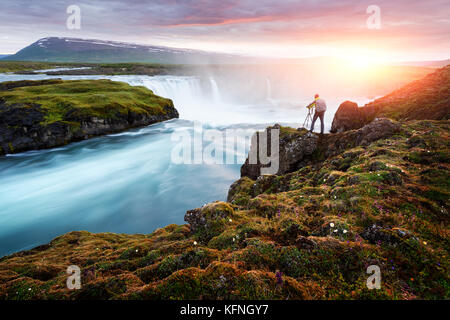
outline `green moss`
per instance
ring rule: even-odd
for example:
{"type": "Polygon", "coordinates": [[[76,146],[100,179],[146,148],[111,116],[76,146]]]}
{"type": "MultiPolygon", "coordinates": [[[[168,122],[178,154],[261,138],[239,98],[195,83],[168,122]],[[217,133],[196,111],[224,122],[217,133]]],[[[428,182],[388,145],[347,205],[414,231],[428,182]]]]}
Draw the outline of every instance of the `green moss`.
{"type": "MultiPolygon", "coordinates": [[[[142,86],[131,86],[125,83],[106,80],[71,80],[53,82],[48,84],[32,85],[28,85],[17,87],[11,90],[4,91],[0,91],[0,99],[4,99],[7,105],[20,104],[38,104],[45,113],[45,117],[42,124],[47,125],[57,121],[90,117],[88,118],[96,117],[102,119],[113,119],[121,115],[126,117],[131,112],[136,114],[157,115],[164,115],[173,105],[171,100],[154,95],[152,91],[142,86]]],[[[3,83],[4,86],[9,83],[3,83]]]]}
{"type": "MultiPolygon", "coordinates": [[[[0,72],[2,73],[13,72],[20,72],[37,70],[42,69],[48,69],[55,68],[62,65],[61,63],[56,65],[57,64],[52,63],[42,62],[20,61],[0,61],[0,72]]],[[[73,66],[71,65],[65,65],[68,66],[73,66]]]]}

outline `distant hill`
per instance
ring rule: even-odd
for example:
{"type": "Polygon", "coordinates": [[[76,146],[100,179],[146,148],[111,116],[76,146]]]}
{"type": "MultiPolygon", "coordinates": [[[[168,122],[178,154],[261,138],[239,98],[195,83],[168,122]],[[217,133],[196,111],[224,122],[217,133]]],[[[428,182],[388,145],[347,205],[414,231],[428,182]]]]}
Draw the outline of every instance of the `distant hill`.
{"type": "Polygon", "coordinates": [[[9,56],[11,55],[1,54],[0,55],[0,59],[2,59],[8,56],[9,56]]]}
{"type": "Polygon", "coordinates": [[[142,45],[120,42],[97,40],[91,40],[71,38],[49,37],[39,40],[19,51],[15,54],[7,57],[4,60],[29,61],[72,62],[104,62],[108,63],[123,62],[147,62],[167,64],[201,64],[224,63],[249,63],[255,59],[237,55],[233,55],[214,53],[197,50],[184,49],[180,49],[158,46],[142,45]]]}
{"type": "Polygon", "coordinates": [[[397,90],[386,96],[366,105],[364,108],[372,108],[377,110],[376,115],[390,117],[396,119],[403,119],[408,120],[417,119],[446,120],[450,118],[450,64],[428,75],[422,79],[413,82],[397,90]]]}

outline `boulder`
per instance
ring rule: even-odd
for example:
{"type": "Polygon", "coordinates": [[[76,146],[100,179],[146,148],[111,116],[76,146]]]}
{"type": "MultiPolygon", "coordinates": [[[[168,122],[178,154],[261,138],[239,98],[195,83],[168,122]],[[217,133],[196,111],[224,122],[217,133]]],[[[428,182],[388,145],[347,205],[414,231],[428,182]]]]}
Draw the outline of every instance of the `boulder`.
{"type": "Polygon", "coordinates": [[[332,123],[332,127],[330,131],[333,133],[337,133],[355,129],[361,128],[363,124],[363,119],[361,114],[360,109],[356,103],[349,101],[344,101],[339,107],[335,115],[332,123]]]}
{"type": "Polygon", "coordinates": [[[230,219],[232,218],[234,211],[230,204],[221,201],[217,201],[212,203],[206,204],[202,207],[187,211],[184,218],[185,221],[190,224],[191,233],[196,234],[198,239],[204,241],[208,241],[212,238],[222,233],[225,228],[225,224],[230,223],[230,219]]]}
{"type": "MultiPolygon", "coordinates": [[[[303,160],[312,155],[316,151],[318,144],[319,136],[304,129],[297,129],[283,128],[276,124],[272,127],[268,127],[264,132],[255,133],[255,135],[262,135],[266,134],[268,138],[267,141],[270,141],[271,132],[275,129],[280,130],[279,140],[278,175],[280,175],[294,171],[303,165],[303,160]]],[[[258,156],[258,162],[254,164],[249,163],[249,158],[247,158],[244,164],[241,168],[241,177],[245,176],[255,180],[260,176],[261,168],[271,166],[261,164],[258,156]]],[[[251,153],[254,147],[258,151],[260,147],[259,139],[252,138],[251,153]]],[[[269,144],[268,149],[270,155],[271,149],[269,144]]]]}
{"type": "Polygon", "coordinates": [[[373,244],[377,244],[379,245],[384,244],[392,246],[397,246],[402,242],[406,240],[411,239],[417,241],[417,238],[409,231],[405,229],[399,228],[391,228],[374,225],[368,227],[361,233],[361,237],[366,240],[373,244]]]}

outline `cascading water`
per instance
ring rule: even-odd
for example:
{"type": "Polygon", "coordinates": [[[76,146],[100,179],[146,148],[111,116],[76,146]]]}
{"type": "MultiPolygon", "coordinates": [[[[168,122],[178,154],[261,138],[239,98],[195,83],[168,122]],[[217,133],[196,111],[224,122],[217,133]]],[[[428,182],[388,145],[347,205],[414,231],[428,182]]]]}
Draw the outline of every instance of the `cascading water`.
{"type": "Polygon", "coordinates": [[[216,82],[214,78],[210,77],[210,81],[212,92],[212,97],[214,102],[220,102],[221,100],[219,89],[216,82]]]}

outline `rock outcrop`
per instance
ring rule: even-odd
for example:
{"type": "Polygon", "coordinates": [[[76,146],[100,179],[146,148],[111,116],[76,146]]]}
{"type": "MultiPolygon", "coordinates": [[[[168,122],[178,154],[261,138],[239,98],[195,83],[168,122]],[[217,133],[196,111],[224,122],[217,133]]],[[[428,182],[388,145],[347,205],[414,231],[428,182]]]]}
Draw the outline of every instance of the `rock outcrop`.
{"type": "Polygon", "coordinates": [[[317,147],[319,138],[317,135],[310,133],[304,129],[299,129],[299,130],[283,128],[277,124],[273,127],[269,127],[263,132],[257,132],[253,138],[252,141],[257,143],[252,143],[250,152],[254,152],[258,155],[256,164],[250,164],[250,158],[248,157],[241,169],[241,177],[246,176],[255,179],[260,175],[260,171],[262,167],[269,167],[270,163],[266,165],[261,164],[259,157],[260,140],[260,136],[266,135],[267,139],[263,140],[268,142],[268,154],[271,154],[270,138],[273,130],[279,130],[279,168],[278,173],[282,174],[293,170],[301,165],[302,161],[313,154],[317,147]]]}
{"type": "Polygon", "coordinates": [[[339,107],[335,114],[332,124],[331,130],[329,130],[333,133],[338,133],[350,130],[358,129],[362,127],[365,123],[365,118],[360,110],[360,109],[356,103],[349,101],[344,101],[339,107]]]}
{"type": "MultiPolygon", "coordinates": [[[[277,125],[268,128],[262,133],[256,134],[266,134],[269,138],[272,130],[276,129],[280,130],[279,149],[279,169],[276,175],[281,175],[295,171],[307,165],[313,164],[340,153],[347,149],[362,145],[367,145],[376,140],[388,137],[400,130],[400,125],[395,121],[388,119],[377,119],[357,130],[352,130],[335,134],[320,135],[311,133],[304,129],[290,129],[281,127],[277,125]]],[[[270,164],[264,165],[259,162],[250,165],[249,156],[241,168],[241,177],[248,177],[252,179],[258,178],[261,174],[261,168],[270,166],[270,164]]],[[[260,146],[258,142],[250,147],[259,149],[260,146]]],[[[260,141],[254,139],[252,141],[260,141]]],[[[270,142],[270,139],[265,140],[270,142]]]]}
{"type": "Polygon", "coordinates": [[[196,234],[201,240],[205,241],[210,239],[213,237],[218,235],[223,232],[225,228],[225,224],[227,224],[233,216],[233,208],[228,203],[217,201],[213,203],[205,204],[203,207],[187,211],[184,218],[186,222],[190,224],[192,234],[196,234]]]}

